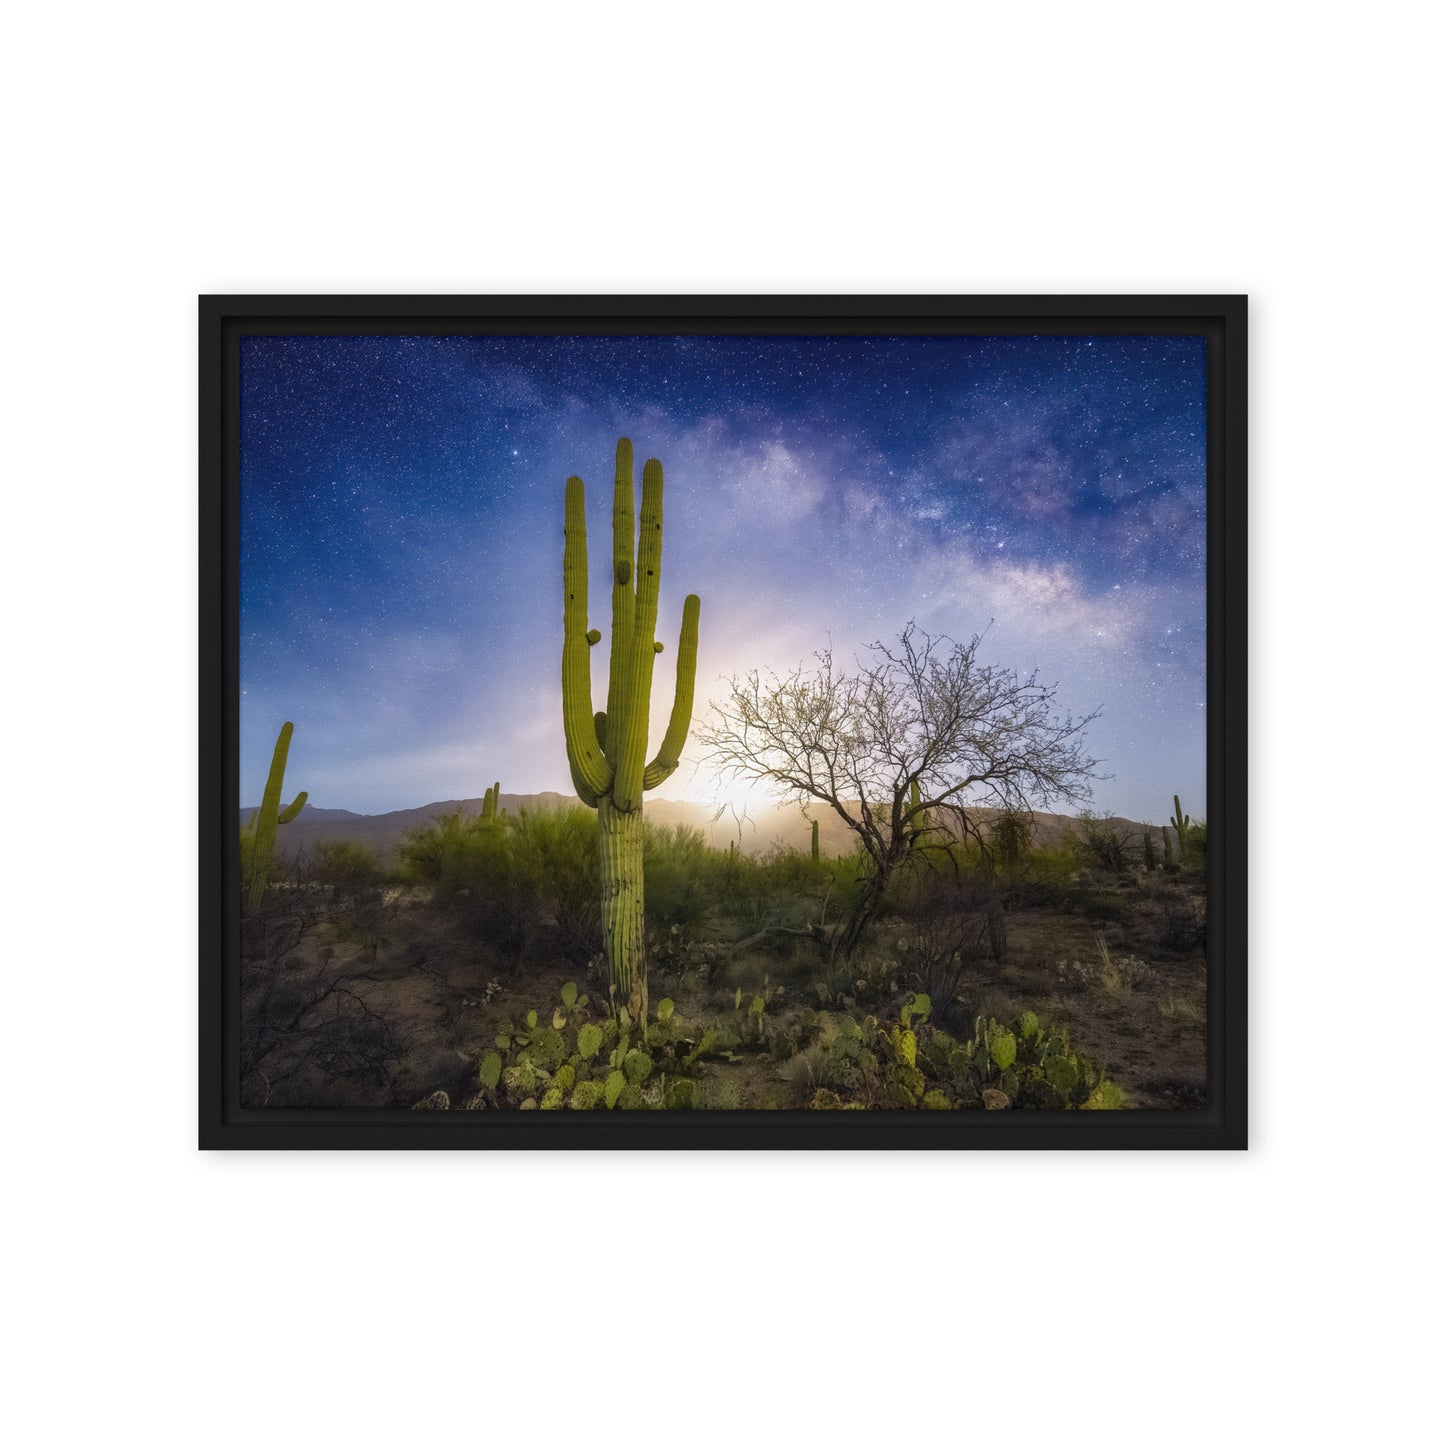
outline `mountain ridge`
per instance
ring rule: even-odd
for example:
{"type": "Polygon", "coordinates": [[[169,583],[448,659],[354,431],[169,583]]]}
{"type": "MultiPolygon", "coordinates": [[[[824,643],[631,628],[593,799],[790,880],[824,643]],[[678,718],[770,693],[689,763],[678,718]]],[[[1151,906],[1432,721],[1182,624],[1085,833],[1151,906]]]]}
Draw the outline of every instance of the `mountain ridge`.
{"type": "MultiPolygon", "coordinates": [[[[344,809],[315,808],[309,802],[294,821],[277,830],[277,848],[291,857],[324,841],[352,841],[374,848],[384,863],[392,864],[407,833],[461,807],[470,816],[480,816],[483,799],[447,799],[379,814],[363,814],[344,809]]],[[[726,847],[735,839],[744,854],[761,854],[778,844],[807,851],[811,842],[811,822],[796,803],[771,805],[739,820],[729,813],[715,818],[713,805],[673,799],[644,799],[644,816],[664,826],[686,825],[700,829],[710,846],[726,847]]],[[[854,834],[832,809],[817,805],[811,813],[819,822],[820,852],[829,855],[852,851],[854,834]]],[[[501,794],[499,806],[514,814],[526,807],[575,805],[575,797],[552,791],[529,794],[501,794]]],[[[1036,842],[1049,847],[1060,841],[1067,826],[1076,821],[1075,815],[1037,812],[1036,842]]],[[[1098,820],[1142,835],[1146,825],[1134,820],[1113,816],[1098,820]]],[[[257,811],[254,806],[239,810],[242,825],[257,811]]],[[[1149,826],[1157,844],[1162,830],[1158,824],[1149,826]]]]}

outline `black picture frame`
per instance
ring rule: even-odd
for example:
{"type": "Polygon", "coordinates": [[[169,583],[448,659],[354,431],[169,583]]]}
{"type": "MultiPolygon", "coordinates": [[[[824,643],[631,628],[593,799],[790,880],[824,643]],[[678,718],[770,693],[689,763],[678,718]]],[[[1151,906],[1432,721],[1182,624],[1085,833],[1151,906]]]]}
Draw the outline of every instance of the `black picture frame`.
{"type": "Polygon", "coordinates": [[[237,296],[199,297],[200,793],[199,868],[199,1144],[206,1149],[716,1148],[721,1149],[1076,1149],[1245,1148],[1247,1139],[1246,811],[1247,807],[1247,298],[1241,295],[825,296],[237,296]],[[238,756],[239,748],[239,338],[256,332],[402,334],[650,333],[779,334],[1196,334],[1207,340],[1207,530],[1208,1104],[1201,1110],[1035,1113],[1020,1111],[538,1112],[241,1108],[236,1051],[239,1020],[238,756]]]}

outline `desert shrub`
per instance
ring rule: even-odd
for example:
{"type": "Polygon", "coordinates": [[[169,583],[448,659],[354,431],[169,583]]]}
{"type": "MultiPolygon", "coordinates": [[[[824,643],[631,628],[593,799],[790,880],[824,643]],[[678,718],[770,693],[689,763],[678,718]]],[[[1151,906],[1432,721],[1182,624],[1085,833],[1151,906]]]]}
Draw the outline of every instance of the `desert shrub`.
{"type": "Polygon", "coordinates": [[[1025,869],[1033,849],[1036,827],[1032,813],[1017,809],[1006,809],[997,814],[988,824],[989,846],[997,869],[1007,877],[1015,876],[1025,869]]]}
{"type": "Polygon", "coordinates": [[[406,881],[431,888],[439,899],[446,899],[472,888],[477,882],[487,878],[498,862],[504,829],[497,823],[483,824],[480,819],[470,817],[459,807],[455,812],[436,816],[431,823],[408,832],[399,848],[399,871],[406,881]]]}
{"type": "Polygon", "coordinates": [[[316,881],[338,893],[352,892],[376,886],[382,881],[383,871],[375,850],[360,842],[349,840],[323,840],[316,845],[312,862],[312,874],[316,881]]]}
{"type": "Polygon", "coordinates": [[[1129,915],[1129,906],[1125,899],[1111,892],[1088,890],[1080,890],[1072,909],[1079,913],[1085,920],[1094,925],[1123,923],[1129,915]]]}
{"type": "Polygon", "coordinates": [[[1172,955],[1186,955],[1206,945],[1206,922],[1203,902],[1186,894],[1172,893],[1165,897],[1157,917],[1156,940],[1161,951],[1172,955]]]}
{"type": "Polygon", "coordinates": [[[800,1106],[807,1106],[819,1090],[827,1087],[832,1074],[832,1061],[827,1046],[819,1041],[794,1054],[781,1065],[780,1073],[788,1089],[793,1103],[800,1106]]]}
{"type": "Polygon", "coordinates": [[[826,962],[812,986],[820,1002],[849,1008],[875,1006],[887,1001],[900,991],[899,977],[904,951],[900,946],[903,940],[895,938],[891,949],[878,948],[866,950],[852,959],[836,958],[826,962]]]}
{"type": "Polygon", "coordinates": [[[899,969],[901,980],[938,1001],[940,1015],[949,1013],[964,977],[994,973],[1006,961],[1007,937],[1004,890],[989,858],[946,856],[924,857],[898,870],[892,891],[901,926],[899,969]]]}
{"type": "Polygon", "coordinates": [[[730,1079],[698,1079],[695,1084],[694,1107],[698,1109],[715,1110],[740,1110],[743,1106],[741,1092],[737,1084],[730,1079]]]}
{"type": "Polygon", "coordinates": [[[810,967],[827,954],[829,933],[847,913],[849,897],[857,892],[856,865],[851,858],[828,858],[814,864],[809,854],[777,844],[764,855],[745,855],[726,850],[708,850],[702,864],[714,905],[707,916],[716,931],[732,937],[729,952],[749,951],[770,956],[771,966],[781,971],[805,953],[810,967]]]}
{"type": "Polygon", "coordinates": [[[813,891],[833,876],[834,869],[824,860],[814,863],[811,854],[776,842],[762,857],[761,868],[765,886],[778,893],[787,894],[805,894],[813,891]]]}
{"type": "Polygon", "coordinates": [[[319,1101],[374,1105],[397,1103],[391,1083],[401,1050],[400,1030],[377,1003],[377,982],[357,960],[338,960],[329,946],[317,957],[305,943],[320,921],[314,889],[269,895],[266,910],[243,921],[240,996],[239,1056],[242,1102],[249,1107],[301,1106],[319,1101]]]}
{"type": "Polygon", "coordinates": [[[1206,1019],[1206,1010],[1203,1003],[1176,994],[1160,1002],[1158,1006],[1161,1016],[1167,1019],[1192,1024],[1204,1023],[1206,1019]]]}
{"type": "Polygon", "coordinates": [[[1186,828],[1184,836],[1180,841],[1181,861],[1184,868],[1193,871],[1203,872],[1207,865],[1207,823],[1202,821],[1194,821],[1186,828]]]}
{"type": "Polygon", "coordinates": [[[1138,860],[1139,846],[1136,835],[1127,832],[1117,824],[1084,811],[1075,820],[1065,836],[1079,864],[1105,873],[1120,874],[1129,872],[1138,860]]]}
{"type": "Polygon", "coordinates": [[[714,902],[713,873],[717,870],[713,850],[708,849],[701,830],[685,825],[670,827],[646,824],[644,834],[645,911],[648,928],[652,935],[671,935],[681,947],[690,942],[706,918],[714,902]]]}
{"type": "Polygon", "coordinates": [[[753,932],[771,926],[799,926],[807,919],[816,918],[825,895],[836,901],[842,896],[838,877],[849,878],[852,871],[849,863],[831,859],[814,864],[809,855],[778,844],[761,856],[710,850],[709,867],[711,886],[722,918],[735,925],[740,932],[753,932]]]}
{"type": "Polygon", "coordinates": [[[1129,995],[1136,989],[1158,982],[1158,971],[1146,962],[1132,955],[1113,955],[1101,935],[1096,937],[1096,956],[1092,959],[1072,958],[1057,960],[1051,972],[1062,988],[1102,993],[1115,998],[1129,995]]]}
{"type": "Polygon", "coordinates": [[[457,812],[436,818],[430,826],[410,832],[400,851],[402,876],[430,887],[434,903],[454,913],[472,936],[485,941],[514,964],[535,953],[582,964],[596,951],[600,929],[600,912],[595,813],[579,805],[530,808],[486,822],[457,812]]]}
{"type": "Polygon", "coordinates": [[[759,860],[750,855],[726,850],[715,850],[715,856],[710,859],[711,880],[720,917],[742,929],[752,930],[766,914],[768,887],[759,860]]]}
{"type": "Polygon", "coordinates": [[[501,881],[519,907],[530,909],[533,919],[550,919],[553,929],[552,936],[544,941],[549,953],[570,963],[582,964],[596,952],[601,928],[600,882],[597,855],[595,812],[578,804],[524,809],[503,819],[505,877],[501,881]]]}
{"type": "Polygon", "coordinates": [[[1075,911],[1081,890],[1080,865],[1074,849],[1066,843],[1058,847],[1032,849],[1021,867],[1008,877],[1006,895],[1011,907],[1045,909],[1062,912],[1075,911]]]}

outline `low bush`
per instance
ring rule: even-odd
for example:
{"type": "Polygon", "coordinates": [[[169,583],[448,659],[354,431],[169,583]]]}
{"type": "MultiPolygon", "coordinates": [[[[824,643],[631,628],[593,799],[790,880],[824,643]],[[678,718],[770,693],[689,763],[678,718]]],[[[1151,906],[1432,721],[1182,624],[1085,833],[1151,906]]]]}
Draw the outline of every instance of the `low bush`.
{"type": "Polygon", "coordinates": [[[346,840],[336,841],[322,841],[317,844],[312,865],[312,877],[319,883],[339,894],[380,885],[384,875],[375,850],[359,842],[346,840]]]}
{"type": "Polygon", "coordinates": [[[472,937],[483,939],[514,965],[538,953],[579,965],[595,954],[601,916],[594,813],[582,806],[528,808],[490,820],[467,817],[459,810],[409,834],[401,849],[402,877],[430,888],[434,903],[454,913],[472,937]]]}
{"type": "Polygon", "coordinates": [[[1099,818],[1086,811],[1080,814],[1067,831],[1066,839],[1079,865],[1110,874],[1124,874],[1143,862],[1138,834],[1128,833],[1112,821],[1099,818]]]}

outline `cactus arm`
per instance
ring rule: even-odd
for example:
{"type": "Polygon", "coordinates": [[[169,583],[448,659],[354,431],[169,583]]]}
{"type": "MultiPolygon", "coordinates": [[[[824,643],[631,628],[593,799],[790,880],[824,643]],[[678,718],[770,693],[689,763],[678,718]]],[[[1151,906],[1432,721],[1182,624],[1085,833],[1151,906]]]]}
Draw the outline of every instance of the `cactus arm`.
{"type": "Polygon", "coordinates": [[[624,714],[615,739],[615,775],[612,792],[615,805],[620,812],[633,812],[641,807],[653,667],[656,655],[654,646],[661,564],[663,470],[657,459],[649,459],[644,467],[638,555],[636,569],[636,593],[628,672],[623,685],[625,703],[624,714]]]}
{"type": "Polygon", "coordinates": [[[597,742],[593,720],[587,615],[588,589],[584,487],[580,478],[573,476],[567,481],[564,538],[564,630],[562,678],[564,738],[574,786],[583,803],[593,807],[612,784],[612,770],[597,742]]]}
{"type": "Polygon", "coordinates": [[[606,755],[615,768],[617,761],[616,749],[626,722],[629,699],[625,685],[631,654],[631,637],[635,611],[634,567],[634,535],[636,523],[633,481],[633,448],[629,439],[623,437],[617,444],[613,504],[612,595],[612,621],[609,663],[609,684],[606,710],[608,717],[614,720],[613,750],[606,755]]]}
{"type": "Polygon", "coordinates": [[[677,768],[691,721],[695,688],[696,660],[699,626],[700,599],[691,593],[685,600],[679,640],[675,697],[667,729],[656,755],[643,772],[643,789],[648,790],[657,787],[677,768]]]}
{"type": "Polygon", "coordinates": [[[284,825],[294,820],[299,814],[307,801],[308,793],[303,789],[289,806],[277,816],[277,825],[284,825]]]}

